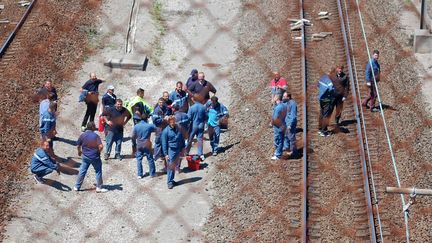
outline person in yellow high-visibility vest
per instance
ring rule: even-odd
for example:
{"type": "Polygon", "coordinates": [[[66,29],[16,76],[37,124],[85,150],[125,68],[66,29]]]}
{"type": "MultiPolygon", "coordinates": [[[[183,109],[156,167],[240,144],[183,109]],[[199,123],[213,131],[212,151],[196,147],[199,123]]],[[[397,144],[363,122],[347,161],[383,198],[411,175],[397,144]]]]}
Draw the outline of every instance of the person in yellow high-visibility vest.
{"type": "MultiPolygon", "coordinates": [[[[136,125],[140,121],[143,114],[147,114],[149,117],[152,112],[153,112],[153,108],[144,100],[144,93],[145,93],[144,89],[140,88],[137,91],[137,95],[133,99],[129,101],[126,107],[127,109],[131,114],[133,119],[134,125],[136,125]]],[[[136,150],[136,142],[133,138],[132,141],[132,154],[135,154],[136,150]]]]}

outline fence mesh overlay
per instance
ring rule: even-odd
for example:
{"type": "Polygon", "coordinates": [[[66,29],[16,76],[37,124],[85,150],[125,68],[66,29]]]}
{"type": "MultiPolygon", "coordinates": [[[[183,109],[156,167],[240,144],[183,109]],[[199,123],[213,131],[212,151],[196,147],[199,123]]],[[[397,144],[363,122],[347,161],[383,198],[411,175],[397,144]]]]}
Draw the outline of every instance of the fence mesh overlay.
{"type": "MultiPolygon", "coordinates": [[[[156,29],[150,39],[134,41],[133,53],[149,56],[150,62],[148,69],[162,75],[151,78],[162,84],[168,80],[186,80],[189,70],[184,69],[194,60],[200,60],[193,64],[199,69],[214,67],[208,71],[217,90],[229,88],[230,131],[222,135],[223,152],[208,164],[210,168],[198,184],[187,173],[175,177],[191,182],[180,186],[188,188],[175,204],[160,197],[166,185],[160,188],[155,179],[142,184],[134,175],[135,167],[117,163],[104,164],[104,179],[109,191],[121,191],[113,197],[111,192],[100,196],[84,192],[69,197],[80,161],[72,145],[76,137],[67,137],[55,142],[55,148],[67,152],[60,161],[65,169],[61,177],[51,176],[47,180],[48,186],[34,187],[28,180],[28,161],[38,141],[38,104],[31,101],[30,94],[46,80],[54,80],[60,91],[60,114],[58,123],[67,128],[78,130],[83,111],[75,107],[76,115],[67,117],[68,109],[77,103],[65,102],[61,99],[68,96],[75,80],[84,60],[94,58],[101,64],[107,59],[97,54],[103,49],[124,47],[112,46],[111,40],[126,35],[125,28],[131,21],[130,15],[116,23],[101,8],[101,1],[88,1],[72,4],[67,1],[39,1],[9,52],[0,63],[4,97],[1,109],[1,158],[0,170],[2,175],[0,191],[2,207],[10,206],[8,211],[2,209],[2,218],[15,222],[18,218],[23,227],[22,238],[55,241],[62,237],[76,241],[84,241],[89,238],[112,240],[123,234],[134,240],[147,239],[158,240],[161,225],[182,227],[182,241],[193,239],[243,241],[250,240],[300,238],[300,208],[297,203],[301,196],[301,179],[297,173],[301,168],[301,158],[274,163],[269,162],[274,148],[272,130],[268,127],[271,111],[268,84],[274,70],[279,70],[287,79],[290,90],[299,90],[301,83],[291,78],[300,71],[295,61],[293,33],[289,30],[290,18],[298,18],[296,11],[297,1],[231,1],[229,6],[236,9],[230,17],[221,16],[214,1],[184,1],[179,9],[172,9],[170,1],[152,1],[136,0],[140,13],[150,17],[149,24],[156,29]],[[196,223],[179,212],[180,207],[193,207],[183,204],[192,198],[204,202],[213,209],[204,227],[197,228],[196,223]],[[219,46],[220,38],[230,39],[238,50],[230,68],[219,67],[220,58],[208,54],[209,47],[219,46]],[[198,36],[200,45],[196,45],[185,27],[196,15],[207,21],[208,35],[198,36]],[[144,193],[159,216],[147,219],[144,212],[131,212],[130,208],[138,208],[147,203],[139,198],[144,193]],[[40,222],[19,205],[33,202],[46,202],[39,216],[44,222],[40,222]],[[168,56],[169,45],[182,46],[186,54],[179,60],[168,56]],[[92,213],[81,207],[89,202],[100,205],[92,213]],[[97,21],[103,19],[103,34],[99,34],[97,21]],[[89,213],[95,221],[85,222],[89,213]],[[17,194],[21,203],[14,204],[17,194]],[[175,39],[175,45],[166,40],[175,39]],[[116,182],[109,178],[122,178],[116,182]],[[128,189],[131,193],[122,195],[128,189]],[[68,183],[60,180],[66,178],[68,183]]],[[[407,37],[399,31],[399,17],[393,13],[412,9],[411,4],[378,2],[361,4],[370,48],[381,50],[382,81],[379,85],[382,99],[389,108],[385,110],[403,186],[425,188],[430,184],[432,166],[430,160],[431,120],[420,97],[421,85],[417,76],[414,57],[407,44],[407,37]]],[[[381,208],[390,205],[383,214],[388,239],[403,239],[404,231],[399,197],[383,193],[384,186],[395,186],[395,181],[380,116],[368,115],[366,121],[371,142],[378,153],[373,156],[373,169],[376,174],[381,208]]],[[[431,210],[431,199],[421,198],[411,210],[410,227],[412,240],[419,241],[432,238],[429,226],[431,210]]],[[[308,63],[311,69],[324,74],[337,60],[332,59],[339,47],[329,44],[332,37],[306,50],[307,57],[316,56],[308,63]],[[331,49],[319,49],[320,45],[331,49]]],[[[323,12],[334,8],[335,1],[328,0],[319,4],[314,1],[305,1],[305,12],[315,19],[318,8],[323,12]]],[[[358,48],[351,52],[356,57],[361,85],[367,56],[363,42],[358,41],[358,48]]],[[[337,173],[337,166],[331,164],[340,157],[332,153],[318,161],[328,173],[337,173]]],[[[148,101],[154,102],[164,88],[156,85],[149,87],[143,84],[148,101]]],[[[109,80],[122,80],[130,71],[113,70],[99,75],[109,80]]],[[[322,31],[339,32],[339,27],[330,25],[324,20],[316,24],[322,26],[322,31]]],[[[350,19],[358,19],[354,1],[348,1],[350,19]]],[[[303,111],[300,107],[306,97],[299,93],[292,93],[299,106],[299,119],[303,111]]],[[[132,98],[136,89],[126,84],[118,83],[132,98]]],[[[335,225],[336,231],[352,234],[339,220],[335,225]]],[[[85,184],[91,185],[95,178],[90,168],[85,184]]],[[[303,132],[297,135],[298,145],[302,144],[303,132]]],[[[338,143],[330,143],[328,150],[337,149],[338,143]]],[[[358,144],[347,144],[345,148],[358,149],[358,144]]],[[[323,208],[321,215],[332,214],[331,210],[323,208]]],[[[346,183],[346,178],[335,176],[336,181],[346,183]]],[[[317,133],[309,132],[307,139],[311,141],[317,133]]],[[[132,0],[124,6],[132,9],[132,0]]],[[[3,1],[6,7],[14,1],[3,1]]],[[[351,187],[347,186],[340,191],[349,191],[351,187]]],[[[136,31],[143,31],[142,26],[138,26],[136,31]]],[[[336,11],[330,18],[337,18],[336,11]]],[[[169,233],[171,229],[161,228],[169,233]]],[[[366,92],[362,89],[362,99],[366,92]]]]}

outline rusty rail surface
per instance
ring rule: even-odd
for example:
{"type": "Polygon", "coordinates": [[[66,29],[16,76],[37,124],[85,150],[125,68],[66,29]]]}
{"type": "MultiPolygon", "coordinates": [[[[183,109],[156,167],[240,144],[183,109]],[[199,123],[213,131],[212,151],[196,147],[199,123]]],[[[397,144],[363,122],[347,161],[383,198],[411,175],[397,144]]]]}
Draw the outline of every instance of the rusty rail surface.
{"type": "MultiPolygon", "coordinates": [[[[303,156],[302,179],[302,225],[302,242],[307,242],[307,180],[308,172],[307,149],[307,137],[308,133],[307,124],[307,101],[306,97],[307,93],[307,72],[305,50],[306,46],[305,37],[305,26],[303,25],[301,29],[301,62],[303,82],[303,143],[303,156]]],[[[300,19],[304,18],[304,0],[299,0],[300,8],[300,19]]]]}
{"type": "Polygon", "coordinates": [[[17,24],[14,29],[9,35],[6,40],[3,44],[0,50],[0,58],[2,58],[13,41],[15,37],[23,25],[27,18],[33,8],[34,4],[38,1],[37,0],[33,0],[30,4],[25,12],[17,24]]]}
{"type": "MultiPolygon", "coordinates": [[[[349,174],[353,183],[352,187],[358,189],[361,181],[364,194],[363,198],[360,196],[353,199],[358,202],[359,207],[352,211],[356,211],[355,215],[360,215],[359,218],[364,217],[357,222],[362,222],[364,226],[359,223],[352,228],[356,228],[352,236],[355,240],[362,239],[367,239],[373,242],[377,242],[377,235],[375,231],[374,218],[371,199],[371,193],[369,189],[369,179],[365,156],[365,149],[363,141],[360,113],[357,102],[358,99],[356,89],[353,80],[354,76],[352,67],[350,49],[348,42],[347,32],[345,28],[345,19],[349,17],[344,15],[340,0],[337,0],[333,10],[338,13],[339,22],[334,31],[340,31],[340,36],[334,33],[335,41],[340,47],[341,52],[338,56],[339,60],[344,60],[349,73],[352,100],[352,104],[345,106],[345,112],[351,111],[350,116],[354,117],[355,123],[356,137],[342,138],[348,142],[356,142],[359,149],[353,149],[346,153],[351,153],[349,157],[351,169],[356,171],[349,174]]],[[[313,122],[319,109],[310,106],[307,111],[308,103],[317,101],[310,98],[315,96],[308,89],[308,80],[314,80],[313,74],[315,71],[315,76],[323,70],[314,70],[313,60],[309,60],[305,48],[311,41],[311,34],[306,32],[304,25],[301,30],[302,36],[301,44],[302,58],[301,62],[303,79],[303,131],[304,145],[303,150],[302,219],[302,242],[305,242],[323,237],[320,233],[319,226],[311,225],[320,221],[319,216],[320,206],[315,207],[311,205],[320,199],[314,199],[314,188],[318,187],[312,182],[319,176],[319,172],[316,172],[321,163],[314,163],[314,160],[321,160],[314,153],[308,155],[308,150],[313,151],[314,143],[320,143],[314,134],[307,136],[313,126],[313,122]],[[308,118],[310,122],[308,127],[308,118]]],[[[303,9],[305,5],[304,0],[300,0],[300,19],[306,18],[307,12],[303,9]]],[[[312,47],[308,47],[308,53],[313,53],[313,43],[312,47]]],[[[331,214],[332,210],[330,208],[327,214],[331,214]]],[[[309,85],[309,89],[314,88],[313,85],[309,85]]],[[[341,229],[347,231],[351,229],[341,229]]]]}
{"type": "MultiPolygon", "coordinates": [[[[357,130],[358,137],[360,149],[360,157],[362,165],[363,175],[363,179],[365,194],[365,198],[367,206],[367,211],[369,220],[371,235],[371,242],[377,242],[376,234],[375,230],[374,217],[372,207],[371,195],[369,183],[369,178],[367,169],[367,165],[365,155],[365,148],[363,143],[362,126],[361,128],[360,112],[358,106],[354,106],[356,116],[357,130]]],[[[344,46],[345,50],[349,73],[349,77],[353,80],[353,76],[354,77],[351,59],[350,48],[348,41],[347,32],[345,28],[345,24],[344,15],[342,8],[341,0],[337,0],[338,7],[338,11],[340,18],[341,26],[343,37],[344,46]]],[[[354,101],[361,100],[357,96],[357,92],[354,92],[356,89],[354,82],[351,82],[352,98],[354,101]]],[[[345,13],[348,14],[348,12],[345,13]]],[[[345,17],[348,18],[348,16],[345,17]]]]}

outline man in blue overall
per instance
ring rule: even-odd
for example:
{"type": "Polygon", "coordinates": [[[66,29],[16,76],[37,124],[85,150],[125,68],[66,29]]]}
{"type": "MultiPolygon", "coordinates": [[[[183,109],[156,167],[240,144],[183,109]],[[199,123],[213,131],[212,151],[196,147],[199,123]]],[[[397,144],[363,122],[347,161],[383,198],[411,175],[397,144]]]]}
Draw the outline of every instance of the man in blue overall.
{"type": "MultiPolygon", "coordinates": [[[[165,105],[165,101],[162,97],[160,98],[159,98],[157,106],[156,106],[152,115],[153,124],[157,127],[155,138],[154,147],[154,161],[156,161],[160,158],[164,159],[165,161],[165,154],[163,154],[163,152],[161,142],[161,134],[163,130],[167,125],[167,119],[170,114],[171,116],[171,110],[165,105]]],[[[166,170],[166,161],[163,162],[165,166],[164,170],[166,170]]]]}
{"type": "Polygon", "coordinates": [[[149,176],[154,177],[156,176],[155,165],[153,157],[152,144],[150,140],[151,133],[156,132],[156,125],[148,123],[148,115],[145,113],[143,113],[139,122],[134,126],[132,134],[132,139],[136,141],[136,146],[137,150],[135,155],[137,162],[137,176],[139,180],[144,177],[142,165],[142,160],[144,156],[147,158],[149,169],[149,176]]]}
{"type": "Polygon", "coordinates": [[[290,150],[290,151],[289,155],[293,157],[297,155],[296,141],[296,137],[297,115],[297,104],[292,98],[291,94],[290,94],[286,92],[283,95],[283,103],[286,105],[287,109],[287,114],[285,118],[285,122],[287,127],[286,130],[284,141],[284,150],[290,150]]]}
{"type": "Polygon", "coordinates": [[[168,119],[168,125],[163,131],[161,136],[163,153],[165,154],[165,158],[167,162],[167,181],[168,189],[172,189],[175,185],[174,177],[175,173],[175,169],[180,163],[180,157],[181,153],[184,148],[184,138],[180,130],[176,124],[176,120],[174,116],[170,116],[168,119]]]}
{"type": "Polygon", "coordinates": [[[207,103],[206,105],[208,118],[208,135],[209,133],[210,144],[212,148],[212,155],[215,156],[219,153],[218,148],[220,137],[220,120],[223,119],[228,118],[229,114],[227,109],[224,105],[219,102],[217,97],[213,96],[207,103]]]}
{"type": "Polygon", "coordinates": [[[187,92],[183,90],[183,83],[180,81],[179,80],[176,84],[176,89],[170,94],[169,98],[172,102],[173,107],[175,105],[177,105],[178,106],[180,111],[183,112],[187,112],[189,107],[188,98],[188,94],[187,92]]]}
{"type": "Polygon", "coordinates": [[[40,131],[42,139],[43,140],[49,141],[50,149],[51,149],[50,153],[54,153],[53,147],[53,143],[52,139],[55,137],[56,133],[57,133],[55,129],[56,125],[56,121],[55,110],[57,105],[53,102],[50,102],[49,106],[47,111],[44,112],[41,118],[40,131]]]}
{"type": "Polygon", "coordinates": [[[285,116],[286,118],[287,110],[286,105],[281,102],[281,97],[277,95],[276,95],[273,100],[275,105],[273,109],[272,120],[273,127],[274,133],[274,139],[275,151],[274,156],[270,159],[273,160],[278,160],[281,158],[283,150],[285,132],[286,130],[285,116]]]}
{"type": "Polygon", "coordinates": [[[50,150],[49,140],[42,140],[41,145],[39,148],[37,148],[32,158],[31,163],[31,172],[35,175],[33,176],[37,183],[43,184],[45,182],[44,181],[43,177],[51,173],[52,173],[55,169],[59,175],[60,173],[59,167],[58,165],[53,158],[51,158],[49,154],[50,150]]]}
{"type": "MultiPolygon", "coordinates": [[[[176,123],[178,126],[185,140],[185,147],[186,147],[188,136],[189,138],[189,130],[191,125],[191,121],[188,115],[185,113],[179,110],[179,106],[176,105],[178,104],[174,104],[173,107],[174,115],[176,119],[176,123]]],[[[180,169],[178,166],[178,171],[180,171],[180,169]]]]}
{"type": "Polygon", "coordinates": [[[189,154],[192,144],[192,142],[195,136],[197,137],[197,153],[199,156],[203,156],[203,141],[204,127],[206,120],[206,110],[205,106],[198,101],[197,102],[193,96],[191,100],[195,103],[189,108],[188,115],[192,122],[190,129],[189,136],[186,149],[186,154],[189,154]]]}
{"type": "Polygon", "coordinates": [[[318,134],[321,136],[326,137],[330,135],[328,128],[329,120],[334,108],[335,98],[335,90],[332,81],[329,75],[325,74],[320,77],[320,79],[318,82],[319,93],[318,95],[320,106],[319,126],[319,130],[318,134]]]}

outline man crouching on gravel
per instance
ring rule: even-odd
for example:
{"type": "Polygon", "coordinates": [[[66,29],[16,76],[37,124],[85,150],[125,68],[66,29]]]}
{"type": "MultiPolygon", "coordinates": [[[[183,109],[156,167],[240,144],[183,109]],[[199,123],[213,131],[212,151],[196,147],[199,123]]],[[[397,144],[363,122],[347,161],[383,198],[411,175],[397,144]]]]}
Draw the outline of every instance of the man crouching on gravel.
{"type": "Polygon", "coordinates": [[[95,133],[96,127],[94,122],[89,122],[86,127],[86,131],[81,134],[77,142],[78,156],[82,156],[82,161],[76,183],[74,187],[74,191],[79,191],[85,176],[90,165],[92,165],[95,170],[96,176],[96,192],[107,192],[108,190],[102,187],[103,182],[102,179],[102,162],[99,154],[103,151],[103,146],[99,135],[95,133]]]}
{"type": "Polygon", "coordinates": [[[34,175],[34,179],[35,179],[37,183],[43,184],[45,182],[43,178],[45,176],[51,173],[52,173],[55,169],[59,175],[60,173],[59,167],[58,165],[52,157],[50,157],[50,143],[49,139],[44,139],[41,143],[40,147],[36,149],[31,161],[31,171],[34,175]]]}

